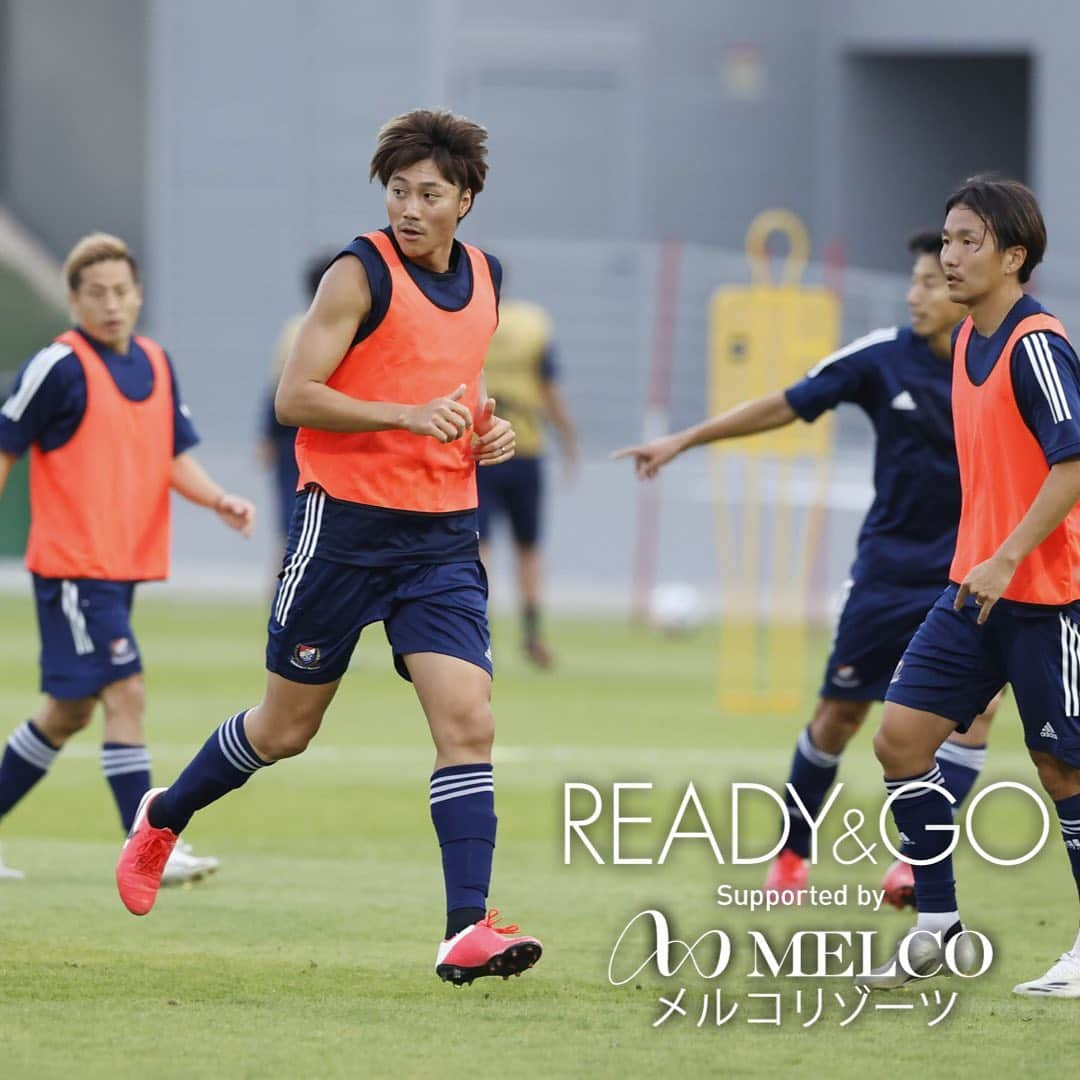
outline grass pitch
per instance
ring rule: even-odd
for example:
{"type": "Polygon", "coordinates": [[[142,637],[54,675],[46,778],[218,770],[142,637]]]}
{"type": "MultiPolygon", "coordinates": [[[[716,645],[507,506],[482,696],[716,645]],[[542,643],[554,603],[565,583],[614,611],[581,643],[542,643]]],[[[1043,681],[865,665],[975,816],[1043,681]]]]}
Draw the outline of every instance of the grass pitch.
{"type": "MultiPolygon", "coordinates": [[[[857,999],[848,979],[748,979],[747,930],[763,930],[776,941],[797,929],[879,929],[883,951],[910,921],[897,913],[823,907],[754,914],[714,904],[717,885],[759,886],[763,867],[718,865],[704,841],[678,842],[666,865],[597,865],[577,846],[570,866],[563,865],[563,783],[585,780],[610,795],[612,782],[652,782],[653,790],[627,793],[623,814],[656,818],[654,825],[626,827],[624,856],[655,857],[688,781],[694,781],[728,858],[731,781],[782,783],[802,715],[721,717],[716,710],[716,632],[671,640],[608,622],[564,622],[551,627],[560,662],[555,674],[534,673],[517,656],[514,626],[496,626],[497,804],[500,826],[492,902],[546,944],[541,964],[518,980],[482,980],[461,991],[439,982],[431,971],[444,908],[438,854],[426,807],[431,744],[410,688],[393,673],[381,628],[370,628],[314,747],[300,758],[276,766],[197,818],[186,838],[223,861],[217,877],[192,888],[164,891],[152,916],[137,920],[122,910],[112,880],[119,824],[98,764],[99,725],[71,742],[46,780],[3,822],[5,859],[28,872],[25,883],[0,883],[0,1077],[21,1077],[528,1077],[774,1076],[787,1066],[809,1076],[862,1077],[874,1073],[938,1076],[1043,1075],[1074,1050],[1077,1003],[1012,998],[1011,985],[1041,973],[1076,933],[1076,897],[1055,827],[1045,852],[1023,866],[996,869],[962,848],[957,861],[965,918],[993,939],[998,953],[990,973],[974,982],[939,979],[881,1000],[913,1010],[863,1011],[842,1028],[857,999]],[[646,907],[665,910],[680,938],[718,927],[729,931],[737,951],[728,974],[712,983],[681,972],[667,981],[651,971],[618,988],[607,982],[608,959],[627,920],[646,907]],[[712,1011],[698,1028],[703,1002],[716,985],[740,1010],[721,1027],[712,1011]],[[959,994],[950,1015],[935,1027],[918,991],[959,994]],[[686,1014],[652,1027],[682,987],[686,1014]],[[781,1024],[751,1023],[773,1014],[772,993],[781,994],[781,1024]],[[824,998],[821,1017],[805,1028],[819,988],[824,998]]],[[[148,724],[157,780],[168,783],[219,720],[257,699],[262,685],[263,607],[171,605],[145,589],[137,605],[136,625],[148,671],[148,724]]],[[[30,603],[5,597],[0,625],[0,703],[8,729],[36,708],[36,637],[30,603]]],[[[1022,850],[1037,833],[1037,814],[1022,798],[1003,797],[978,812],[979,839],[1002,855],[1022,850]]],[[[883,795],[865,732],[844,761],[842,807],[861,807],[875,821],[883,795]]],[[[1035,785],[1010,704],[994,732],[985,781],[1011,777],[1035,785]]],[[[828,857],[811,879],[820,886],[878,884],[882,865],[841,867],[828,857]]],[[[768,846],[773,819],[758,806],[740,831],[749,848],[768,846]]],[[[594,836],[606,859],[611,853],[609,806],[594,836]]],[[[829,845],[844,831],[833,814],[829,845]]],[[[826,642],[813,643],[816,670],[826,642]]]]}

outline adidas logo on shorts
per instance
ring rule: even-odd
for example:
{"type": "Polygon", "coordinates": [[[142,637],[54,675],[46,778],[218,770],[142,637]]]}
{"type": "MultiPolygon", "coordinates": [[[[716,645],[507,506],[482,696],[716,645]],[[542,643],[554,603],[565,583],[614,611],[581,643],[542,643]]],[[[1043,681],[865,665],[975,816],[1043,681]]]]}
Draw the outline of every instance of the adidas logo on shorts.
{"type": "Polygon", "coordinates": [[[1052,739],[1056,741],[1058,738],[1056,731],[1048,721],[1039,733],[1042,738],[1052,739]]]}

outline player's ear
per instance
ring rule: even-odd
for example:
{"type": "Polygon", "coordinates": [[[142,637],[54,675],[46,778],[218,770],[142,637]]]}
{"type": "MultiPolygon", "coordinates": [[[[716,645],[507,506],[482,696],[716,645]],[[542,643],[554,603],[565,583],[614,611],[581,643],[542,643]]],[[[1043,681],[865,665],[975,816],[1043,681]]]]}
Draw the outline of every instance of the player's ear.
{"type": "Polygon", "coordinates": [[[472,192],[470,188],[464,188],[461,192],[459,199],[458,221],[460,222],[467,214],[471,208],[472,200],[472,192]]]}
{"type": "Polygon", "coordinates": [[[1017,245],[1009,248],[1006,252],[1005,268],[1007,273],[1011,274],[1019,272],[1027,258],[1027,251],[1025,247],[1017,245]]]}

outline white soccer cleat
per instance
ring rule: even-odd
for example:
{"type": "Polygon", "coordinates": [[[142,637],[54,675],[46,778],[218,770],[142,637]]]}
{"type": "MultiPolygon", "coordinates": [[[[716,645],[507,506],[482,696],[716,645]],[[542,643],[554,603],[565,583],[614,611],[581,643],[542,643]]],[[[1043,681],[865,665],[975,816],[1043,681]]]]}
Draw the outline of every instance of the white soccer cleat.
{"type": "Polygon", "coordinates": [[[1080,947],[1074,946],[1073,950],[1063,954],[1060,958],[1041,978],[1019,984],[1013,988],[1013,993],[1018,995],[1036,997],[1080,998],[1080,947]]]}
{"type": "Polygon", "coordinates": [[[0,854],[0,880],[22,880],[26,877],[23,871],[8,866],[3,862],[2,854],[0,854]]]}
{"type": "MultiPolygon", "coordinates": [[[[951,973],[946,961],[944,940],[940,946],[931,931],[916,928],[907,933],[890,959],[883,965],[872,970],[870,974],[857,979],[857,985],[873,990],[891,991],[939,974],[947,975],[951,973]],[[901,949],[907,943],[907,966],[901,963],[901,949]]],[[[960,939],[955,949],[954,962],[959,970],[965,972],[974,970],[978,963],[975,946],[966,935],[960,939]]],[[[954,936],[951,928],[947,933],[948,938],[954,936]]]]}
{"type": "Polygon", "coordinates": [[[211,856],[195,856],[189,843],[179,840],[173,850],[166,863],[161,879],[161,886],[178,885],[198,881],[217,870],[219,866],[219,859],[211,856]]]}

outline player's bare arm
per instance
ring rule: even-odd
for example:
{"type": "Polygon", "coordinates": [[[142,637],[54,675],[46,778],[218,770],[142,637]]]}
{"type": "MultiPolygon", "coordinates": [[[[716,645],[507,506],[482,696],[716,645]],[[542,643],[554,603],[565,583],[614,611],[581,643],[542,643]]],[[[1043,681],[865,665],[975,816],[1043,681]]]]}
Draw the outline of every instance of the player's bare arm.
{"type": "Polygon", "coordinates": [[[613,459],[633,456],[636,474],[642,479],[654,477],[661,467],[687,449],[716,441],[750,435],[785,426],[796,419],[797,414],[788,403],[783,390],[742,404],[722,414],[697,425],[647,443],[623,448],[613,453],[613,459]]]}
{"type": "Polygon", "coordinates": [[[557,382],[551,379],[545,379],[542,383],[542,394],[547,415],[555,428],[566,469],[573,469],[579,457],[579,443],[577,431],[570,414],[566,398],[557,382]]]}
{"type": "Polygon", "coordinates": [[[333,432],[364,432],[398,429],[448,442],[461,437],[473,422],[471,412],[461,400],[466,387],[447,387],[448,394],[419,405],[384,402],[361,401],[325,385],[352,344],[358,327],[371,311],[371,295],[366,273],[358,258],[345,257],[337,260],[325,273],[287,361],[275,397],[276,418],[287,426],[301,426],[333,432]]]}
{"type": "Polygon", "coordinates": [[[994,555],[989,559],[973,567],[961,583],[954,605],[959,611],[970,594],[980,605],[979,623],[984,623],[994,605],[1008,586],[1019,565],[1064,519],[1068,513],[1080,500],[1080,457],[1054,464],[1027,513],[994,555]]]}
{"type": "Polygon", "coordinates": [[[0,497],[2,497],[8,477],[15,462],[15,458],[8,454],[0,453],[0,497]]]}
{"type": "Polygon", "coordinates": [[[478,466],[488,466],[501,463],[513,457],[516,449],[516,436],[510,421],[495,415],[496,401],[487,395],[486,380],[482,373],[480,380],[478,398],[481,403],[481,410],[474,425],[473,458],[478,466]]]}
{"type": "Polygon", "coordinates": [[[189,451],[174,457],[171,476],[171,487],[189,501],[214,510],[226,525],[248,538],[252,535],[255,521],[255,506],[250,500],[227,492],[209,475],[198,460],[189,451]]]}

